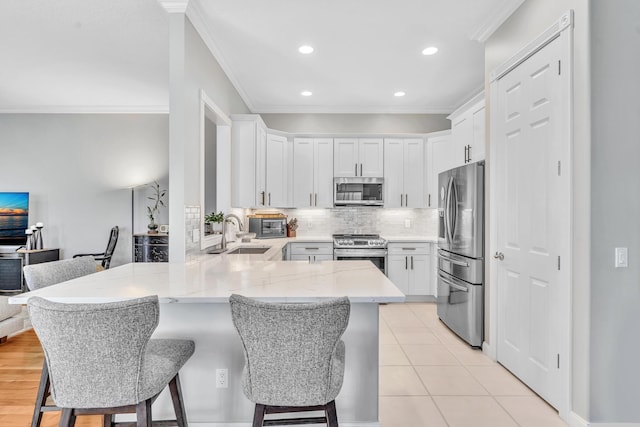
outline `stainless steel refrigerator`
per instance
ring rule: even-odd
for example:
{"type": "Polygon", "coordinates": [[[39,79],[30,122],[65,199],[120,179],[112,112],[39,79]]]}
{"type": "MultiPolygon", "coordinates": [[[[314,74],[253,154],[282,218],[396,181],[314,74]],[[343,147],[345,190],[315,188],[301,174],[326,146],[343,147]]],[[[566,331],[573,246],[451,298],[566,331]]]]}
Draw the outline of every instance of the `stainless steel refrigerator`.
{"type": "Polygon", "coordinates": [[[438,316],[451,330],[472,346],[481,347],[483,342],[484,322],[484,162],[477,162],[439,173],[439,194],[438,215],[439,219],[437,307],[438,316]]]}

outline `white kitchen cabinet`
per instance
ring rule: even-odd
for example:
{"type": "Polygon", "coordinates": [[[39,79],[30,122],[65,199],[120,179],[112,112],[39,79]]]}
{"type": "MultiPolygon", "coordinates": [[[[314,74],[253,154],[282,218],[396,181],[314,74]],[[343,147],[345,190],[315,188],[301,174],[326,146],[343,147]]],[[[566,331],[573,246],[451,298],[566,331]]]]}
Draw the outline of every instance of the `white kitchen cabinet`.
{"type": "Polygon", "coordinates": [[[426,198],[425,205],[429,208],[438,208],[438,174],[444,171],[451,169],[455,164],[453,151],[451,147],[451,131],[443,131],[427,135],[427,147],[425,159],[425,164],[427,165],[425,177],[426,177],[426,198]]]}
{"type": "Polygon", "coordinates": [[[288,252],[289,256],[289,260],[296,261],[302,260],[303,261],[307,261],[311,263],[320,261],[333,260],[333,242],[294,242],[290,243],[288,252]]]}
{"type": "Polygon", "coordinates": [[[484,93],[481,93],[463,105],[447,117],[451,121],[452,143],[452,148],[454,152],[454,158],[455,164],[451,167],[455,167],[485,159],[485,104],[484,93]]]}
{"type": "Polygon", "coordinates": [[[410,243],[398,242],[398,243],[388,243],[387,277],[406,295],[433,296],[434,292],[432,284],[431,263],[431,243],[410,243]]]}
{"type": "Polygon", "coordinates": [[[335,138],[334,143],[334,177],[384,177],[384,146],[382,138],[335,138]]]}
{"type": "Polygon", "coordinates": [[[384,170],[386,171],[385,180],[384,206],[390,208],[404,207],[415,208],[426,207],[424,185],[425,187],[425,141],[421,138],[385,138],[384,143],[384,170]]]}
{"type": "Polygon", "coordinates": [[[318,207],[333,207],[333,138],[295,138],[293,145],[293,177],[292,181],[293,193],[293,206],[297,208],[318,207]]]}
{"type": "Polygon", "coordinates": [[[291,147],[286,137],[280,135],[268,133],[267,127],[258,115],[232,115],[231,174],[232,207],[243,208],[272,207],[290,207],[289,192],[289,156],[291,147]]]}

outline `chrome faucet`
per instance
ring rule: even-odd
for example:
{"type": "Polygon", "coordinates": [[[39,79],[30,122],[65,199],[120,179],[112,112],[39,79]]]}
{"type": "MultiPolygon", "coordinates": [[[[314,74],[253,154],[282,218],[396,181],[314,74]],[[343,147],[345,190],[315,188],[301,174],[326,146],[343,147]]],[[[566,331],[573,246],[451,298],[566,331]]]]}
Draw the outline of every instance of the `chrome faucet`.
{"type": "Polygon", "coordinates": [[[222,251],[226,250],[227,246],[226,238],[227,228],[226,223],[227,225],[227,220],[232,218],[235,219],[238,225],[239,229],[239,231],[244,231],[243,226],[242,220],[236,215],[231,213],[224,215],[223,221],[222,230],[221,251],[222,251]]]}

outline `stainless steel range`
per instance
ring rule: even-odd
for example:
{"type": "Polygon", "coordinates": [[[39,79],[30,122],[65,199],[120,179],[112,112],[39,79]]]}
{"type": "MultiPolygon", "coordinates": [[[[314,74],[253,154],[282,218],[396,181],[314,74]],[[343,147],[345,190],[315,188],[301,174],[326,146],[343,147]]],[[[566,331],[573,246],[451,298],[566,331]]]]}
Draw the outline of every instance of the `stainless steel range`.
{"type": "Polygon", "coordinates": [[[370,261],[384,273],[386,274],[387,241],[376,234],[334,234],[334,260],[366,260],[370,261]]]}

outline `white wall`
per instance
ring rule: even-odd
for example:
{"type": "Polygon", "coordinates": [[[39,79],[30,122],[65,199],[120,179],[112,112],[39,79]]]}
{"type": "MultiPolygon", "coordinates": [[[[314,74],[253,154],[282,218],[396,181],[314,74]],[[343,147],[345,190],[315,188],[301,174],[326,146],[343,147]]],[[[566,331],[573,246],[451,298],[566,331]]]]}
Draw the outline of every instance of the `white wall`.
{"type": "Polygon", "coordinates": [[[640,156],[640,3],[636,0],[591,0],[591,92],[592,96],[591,147],[591,297],[591,322],[590,375],[591,379],[590,418],[591,422],[615,422],[640,423],[640,370],[638,366],[640,343],[638,328],[640,321],[640,171],[637,160],[640,156]],[[614,247],[629,247],[629,268],[614,268],[614,247]]]}
{"type": "MultiPolygon", "coordinates": [[[[131,186],[143,184],[158,179],[166,178],[168,170],[168,116],[164,114],[0,114],[0,191],[28,191],[30,195],[30,223],[43,222],[44,246],[61,249],[61,258],[71,258],[75,253],[100,252],[105,250],[111,226],[120,226],[120,236],[111,266],[131,262],[131,186]]],[[[137,197],[140,203],[136,208],[136,228],[146,226],[144,212],[147,200],[137,197]]],[[[167,210],[158,217],[160,221],[166,222],[167,210]]]]}
{"type": "Polygon", "coordinates": [[[428,133],[452,128],[446,114],[260,114],[265,123],[269,128],[292,133],[403,133],[428,133]]]}

